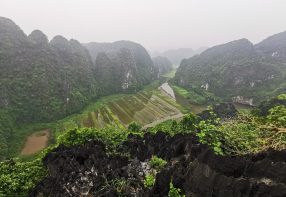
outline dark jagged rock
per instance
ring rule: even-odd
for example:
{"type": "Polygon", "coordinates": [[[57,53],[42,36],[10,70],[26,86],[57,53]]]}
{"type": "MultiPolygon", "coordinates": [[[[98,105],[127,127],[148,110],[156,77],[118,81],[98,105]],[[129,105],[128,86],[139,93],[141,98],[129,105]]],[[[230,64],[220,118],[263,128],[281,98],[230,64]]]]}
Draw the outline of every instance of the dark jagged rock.
{"type": "Polygon", "coordinates": [[[262,197],[282,197],[286,195],[286,162],[286,150],[279,151],[269,150],[254,155],[234,156],[219,156],[206,146],[199,144],[195,136],[188,134],[183,135],[179,134],[171,137],[163,133],[152,134],[146,133],[142,138],[136,135],[130,135],[126,141],[118,148],[125,153],[130,153],[130,160],[123,156],[107,156],[104,145],[96,140],[85,145],[69,147],[60,146],[49,153],[43,161],[49,170],[49,176],[45,178],[35,187],[30,196],[36,196],[41,194],[53,196],[58,196],[86,194],[97,196],[118,196],[119,194],[114,185],[108,183],[112,180],[123,179],[130,181],[124,192],[124,196],[168,196],[170,182],[172,181],[174,186],[181,189],[186,196],[211,197],[235,197],[240,196],[251,197],[255,196],[262,197]],[[141,163],[139,160],[144,161],[150,159],[152,155],[156,155],[167,160],[169,164],[156,175],[155,184],[152,189],[144,188],[142,175],[144,175],[141,163]]]}
{"type": "Polygon", "coordinates": [[[124,179],[130,182],[126,191],[123,191],[123,195],[129,196],[133,196],[132,193],[136,192],[139,194],[144,190],[142,181],[143,172],[140,165],[140,162],[130,161],[125,157],[121,156],[107,156],[104,144],[98,141],[94,141],[82,146],[74,146],[69,148],[64,146],[60,146],[52,151],[44,158],[43,162],[49,171],[49,177],[43,179],[30,194],[30,196],[37,196],[41,194],[45,196],[78,196],[92,194],[95,196],[118,196],[115,186],[112,182],[113,181],[124,179]]]}
{"type": "Polygon", "coordinates": [[[198,114],[198,115],[201,119],[206,120],[211,118],[214,116],[210,113],[212,112],[214,113],[216,117],[223,119],[232,118],[236,116],[238,112],[235,107],[232,103],[219,103],[221,104],[217,104],[213,105],[213,109],[211,110],[206,110],[198,114]]]}
{"type": "Polygon", "coordinates": [[[172,174],[170,170],[168,169],[162,169],[156,176],[156,180],[154,185],[151,191],[148,196],[157,197],[168,196],[169,190],[169,186],[172,178],[172,174]]]}

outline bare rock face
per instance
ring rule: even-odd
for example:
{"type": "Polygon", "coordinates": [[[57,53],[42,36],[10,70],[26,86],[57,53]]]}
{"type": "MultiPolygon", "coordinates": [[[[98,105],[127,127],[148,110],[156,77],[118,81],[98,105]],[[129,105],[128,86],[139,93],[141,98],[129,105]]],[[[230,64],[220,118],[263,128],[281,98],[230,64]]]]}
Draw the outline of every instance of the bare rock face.
{"type": "Polygon", "coordinates": [[[235,103],[243,104],[253,106],[253,99],[251,98],[246,98],[242,96],[235,96],[237,97],[232,97],[232,101],[235,103]]]}

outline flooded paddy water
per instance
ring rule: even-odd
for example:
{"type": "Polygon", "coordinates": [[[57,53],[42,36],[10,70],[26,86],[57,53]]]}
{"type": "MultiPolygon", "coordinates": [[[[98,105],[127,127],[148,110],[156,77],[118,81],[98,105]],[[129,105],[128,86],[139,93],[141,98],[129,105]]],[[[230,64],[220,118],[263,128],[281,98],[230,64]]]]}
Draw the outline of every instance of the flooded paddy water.
{"type": "Polygon", "coordinates": [[[45,130],[35,132],[29,136],[28,137],[25,142],[24,146],[21,151],[21,155],[32,155],[42,150],[47,147],[49,139],[50,134],[50,130],[49,129],[45,129],[45,130]]]}

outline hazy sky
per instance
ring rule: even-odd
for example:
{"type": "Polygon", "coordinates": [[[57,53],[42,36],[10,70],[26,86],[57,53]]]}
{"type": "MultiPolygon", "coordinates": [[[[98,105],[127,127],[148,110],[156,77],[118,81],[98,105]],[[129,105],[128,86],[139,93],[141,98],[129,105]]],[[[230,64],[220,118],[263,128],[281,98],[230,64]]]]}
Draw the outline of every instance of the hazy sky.
{"type": "Polygon", "coordinates": [[[56,35],[62,35],[67,38],[74,38],[82,42],[88,42],[92,41],[101,42],[107,42],[119,40],[130,40],[138,42],[151,51],[185,47],[191,47],[195,49],[202,46],[211,46],[236,39],[247,38],[255,43],[272,34],[286,30],[286,0],[0,0],[0,16],[8,17],[13,20],[28,34],[35,29],[41,29],[50,39],[56,35]]]}

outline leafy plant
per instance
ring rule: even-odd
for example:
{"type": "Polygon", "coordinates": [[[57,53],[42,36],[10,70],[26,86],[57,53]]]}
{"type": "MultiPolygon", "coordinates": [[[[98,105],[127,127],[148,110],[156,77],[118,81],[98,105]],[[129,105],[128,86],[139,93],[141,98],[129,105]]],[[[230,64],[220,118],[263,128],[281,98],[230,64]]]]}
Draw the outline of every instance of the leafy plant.
{"type": "Polygon", "coordinates": [[[25,162],[15,159],[12,160],[10,160],[3,162],[0,163],[0,196],[13,196],[22,197],[27,196],[29,190],[32,189],[37,182],[46,175],[46,171],[43,167],[40,158],[30,162],[25,162]]]}
{"type": "Polygon", "coordinates": [[[157,170],[158,173],[167,163],[168,162],[156,156],[152,156],[151,160],[149,162],[150,166],[155,169],[157,170]]]}
{"type": "Polygon", "coordinates": [[[144,181],[144,186],[148,188],[153,187],[153,186],[155,183],[155,176],[151,174],[147,175],[146,174],[144,181]]]}
{"type": "Polygon", "coordinates": [[[278,126],[285,127],[286,127],[286,107],[281,105],[275,107],[270,109],[269,111],[269,115],[267,117],[268,122],[274,124],[278,126]]]}
{"type": "Polygon", "coordinates": [[[185,197],[185,195],[181,194],[181,189],[177,188],[176,189],[171,181],[170,184],[170,189],[169,190],[168,197],[185,197]]]}
{"type": "Polygon", "coordinates": [[[200,121],[197,127],[199,131],[197,134],[196,134],[202,144],[207,144],[211,146],[216,154],[221,155],[223,155],[222,145],[221,140],[222,142],[222,138],[217,128],[218,127],[214,125],[206,122],[207,121],[200,121]]]}
{"type": "Polygon", "coordinates": [[[140,132],[140,131],[142,127],[142,126],[135,122],[133,122],[128,125],[128,130],[131,131],[136,132],[140,132]]]}

